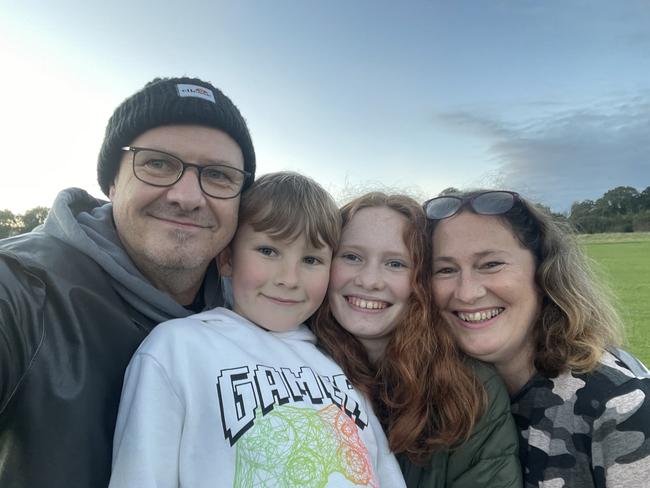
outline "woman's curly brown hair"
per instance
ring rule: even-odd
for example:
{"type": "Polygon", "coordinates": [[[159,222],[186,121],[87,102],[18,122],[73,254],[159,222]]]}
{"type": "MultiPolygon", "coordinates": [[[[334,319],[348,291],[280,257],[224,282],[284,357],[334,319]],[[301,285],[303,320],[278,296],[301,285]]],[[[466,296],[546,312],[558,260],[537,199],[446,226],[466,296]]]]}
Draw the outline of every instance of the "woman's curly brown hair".
{"type": "MultiPolygon", "coordinates": [[[[542,308],[533,329],[535,344],[533,363],[537,371],[548,377],[554,377],[564,371],[588,372],[596,367],[606,347],[621,345],[623,336],[621,320],[613,304],[611,293],[593,273],[592,266],[578,242],[575,233],[568,224],[557,219],[540,207],[518,196],[511,210],[498,216],[513,232],[521,244],[534,255],[536,263],[536,283],[542,294],[542,308]]],[[[487,190],[454,193],[453,195],[466,199],[487,190]]],[[[430,240],[439,221],[431,220],[427,232],[430,240]]]]}

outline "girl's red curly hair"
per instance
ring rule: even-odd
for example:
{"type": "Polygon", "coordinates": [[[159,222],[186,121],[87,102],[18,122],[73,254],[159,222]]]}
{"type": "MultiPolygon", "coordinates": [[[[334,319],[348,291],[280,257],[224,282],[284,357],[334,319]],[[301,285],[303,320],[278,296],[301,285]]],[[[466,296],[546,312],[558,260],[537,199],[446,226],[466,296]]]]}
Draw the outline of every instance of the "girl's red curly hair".
{"type": "Polygon", "coordinates": [[[345,205],[341,210],[343,229],[360,209],[371,207],[386,207],[402,215],[406,223],[403,239],[406,246],[411,252],[412,266],[411,284],[413,290],[403,317],[390,338],[383,357],[375,364],[370,361],[362,344],[351,334],[338,324],[332,313],[327,299],[311,320],[311,326],[321,345],[344,370],[349,380],[372,400],[376,411],[386,431],[391,451],[406,454],[414,463],[425,464],[435,450],[453,447],[468,438],[477,420],[484,412],[486,405],[486,395],[482,385],[466,363],[444,321],[440,320],[434,305],[430,286],[431,268],[431,251],[426,232],[426,217],[420,205],[410,197],[373,192],[360,197],[345,205]]]}

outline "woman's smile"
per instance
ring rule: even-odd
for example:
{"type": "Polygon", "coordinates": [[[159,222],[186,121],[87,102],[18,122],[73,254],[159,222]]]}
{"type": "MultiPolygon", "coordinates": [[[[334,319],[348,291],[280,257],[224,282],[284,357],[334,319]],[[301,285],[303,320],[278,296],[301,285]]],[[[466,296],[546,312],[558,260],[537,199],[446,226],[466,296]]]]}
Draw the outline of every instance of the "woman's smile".
{"type": "Polygon", "coordinates": [[[482,360],[495,363],[508,363],[530,353],[531,332],[540,309],[541,298],[535,281],[536,266],[534,257],[530,251],[522,246],[509,227],[498,217],[477,214],[465,211],[439,222],[433,234],[433,288],[435,301],[451,328],[460,346],[467,354],[482,360]]]}

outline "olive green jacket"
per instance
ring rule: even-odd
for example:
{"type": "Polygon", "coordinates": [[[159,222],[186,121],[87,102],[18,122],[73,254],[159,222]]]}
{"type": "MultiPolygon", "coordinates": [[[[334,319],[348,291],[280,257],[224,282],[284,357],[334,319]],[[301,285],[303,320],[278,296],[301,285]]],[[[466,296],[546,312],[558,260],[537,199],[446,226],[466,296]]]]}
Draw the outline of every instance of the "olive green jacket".
{"type": "Polygon", "coordinates": [[[469,439],[455,449],[436,452],[427,466],[423,467],[413,464],[402,454],[398,458],[408,488],[519,488],[523,486],[521,469],[518,456],[518,441],[516,428],[510,412],[510,400],[502,380],[492,366],[472,361],[475,372],[484,384],[489,400],[487,411],[476,425],[469,439]]]}

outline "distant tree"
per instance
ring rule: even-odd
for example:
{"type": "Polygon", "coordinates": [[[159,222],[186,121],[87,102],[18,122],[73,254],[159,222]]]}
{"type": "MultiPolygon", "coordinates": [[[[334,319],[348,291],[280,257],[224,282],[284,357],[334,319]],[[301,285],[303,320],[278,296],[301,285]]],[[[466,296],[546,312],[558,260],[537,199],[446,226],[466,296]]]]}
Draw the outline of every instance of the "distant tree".
{"type": "Polygon", "coordinates": [[[579,218],[594,215],[596,208],[595,202],[592,200],[585,200],[581,202],[576,202],[572,204],[571,208],[570,213],[571,218],[579,218]]]}
{"type": "Polygon", "coordinates": [[[620,186],[607,191],[602,197],[595,201],[587,200],[580,202],[576,202],[572,205],[568,221],[581,233],[622,232],[645,231],[650,230],[650,187],[646,187],[640,194],[635,188],[627,186],[620,186]]]}
{"type": "Polygon", "coordinates": [[[598,213],[604,216],[625,215],[629,215],[637,212],[639,205],[639,193],[635,188],[627,186],[620,186],[606,192],[601,198],[596,201],[596,206],[598,213]]]}
{"type": "Polygon", "coordinates": [[[9,237],[20,233],[22,226],[20,216],[16,215],[9,210],[0,210],[0,238],[9,237]]]}
{"type": "Polygon", "coordinates": [[[647,186],[639,195],[639,200],[638,198],[639,208],[641,210],[650,210],[650,186],[647,186]]]}
{"type": "Polygon", "coordinates": [[[39,225],[43,223],[49,211],[47,207],[38,206],[28,210],[21,216],[22,222],[22,226],[21,233],[29,232],[39,225]]]}
{"type": "Polygon", "coordinates": [[[633,230],[636,232],[650,232],[650,209],[646,209],[648,210],[643,210],[636,214],[633,218],[633,230]]]}
{"type": "Polygon", "coordinates": [[[568,219],[570,223],[578,232],[585,233],[599,232],[595,230],[598,226],[598,219],[596,215],[596,206],[594,200],[585,200],[581,202],[576,202],[572,204],[568,219]]]}

